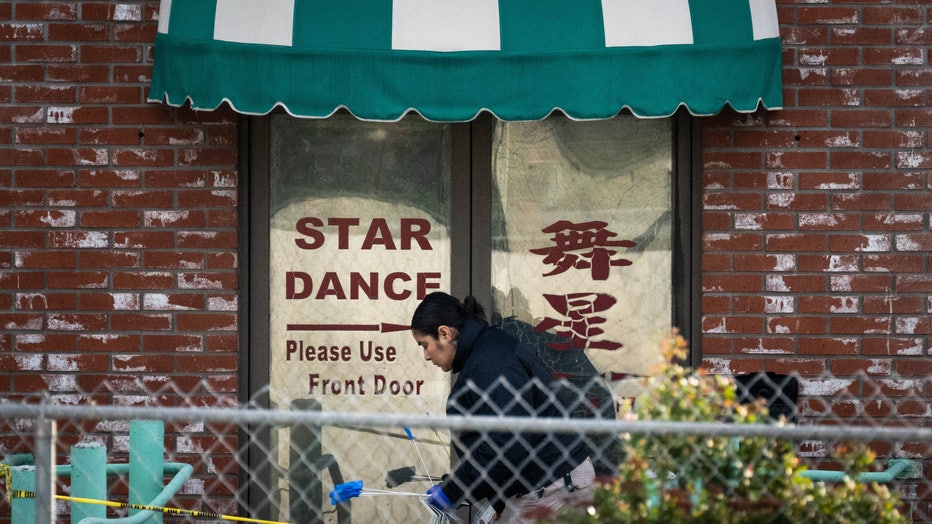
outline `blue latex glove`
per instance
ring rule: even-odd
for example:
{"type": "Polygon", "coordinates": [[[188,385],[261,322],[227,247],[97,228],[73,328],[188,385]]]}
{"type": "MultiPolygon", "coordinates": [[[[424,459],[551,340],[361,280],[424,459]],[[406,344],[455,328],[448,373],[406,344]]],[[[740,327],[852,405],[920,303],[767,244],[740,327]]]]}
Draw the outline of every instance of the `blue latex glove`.
{"type": "Polygon", "coordinates": [[[427,502],[435,508],[441,511],[445,511],[453,509],[453,504],[441,489],[439,484],[428,489],[427,494],[428,495],[427,502]]]}

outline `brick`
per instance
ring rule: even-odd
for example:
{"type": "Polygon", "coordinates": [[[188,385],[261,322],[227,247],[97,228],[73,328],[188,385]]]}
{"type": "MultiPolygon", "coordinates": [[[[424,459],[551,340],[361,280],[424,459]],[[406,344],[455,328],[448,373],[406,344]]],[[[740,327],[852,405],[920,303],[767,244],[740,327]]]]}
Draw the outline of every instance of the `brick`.
{"type": "Polygon", "coordinates": [[[205,307],[205,297],[201,294],[161,293],[145,293],[143,296],[143,308],[147,310],[173,310],[177,311],[192,310],[203,310],[205,307]]]}
{"type": "Polygon", "coordinates": [[[839,234],[829,236],[829,250],[833,252],[884,252],[891,251],[893,246],[892,236],[884,234],[868,235],[849,235],[839,234]]]}
{"type": "Polygon", "coordinates": [[[779,192],[768,194],[766,208],[769,209],[778,209],[802,211],[807,210],[823,210],[828,209],[828,202],[825,194],[820,194],[779,192]]]}
{"type": "Polygon", "coordinates": [[[138,145],[142,139],[143,132],[136,128],[120,127],[98,128],[92,128],[81,129],[80,139],[80,143],[87,144],[114,145],[138,145]]]}
{"type": "Polygon", "coordinates": [[[924,63],[922,55],[922,51],[920,48],[898,47],[867,47],[863,49],[863,65],[867,66],[880,65],[921,65],[924,63]]]}
{"type": "Polygon", "coordinates": [[[891,115],[889,111],[874,110],[862,110],[864,109],[852,110],[836,109],[831,112],[831,126],[837,128],[886,128],[891,127],[892,123],[891,115]]]}
{"type": "Polygon", "coordinates": [[[201,337],[196,335],[176,334],[170,334],[166,335],[158,334],[147,334],[143,336],[143,351],[148,353],[179,352],[200,352],[204,350],[203,341],[201,337]]]}
{"type": "Polygon", "coordinates": [[[21,351],[40,352],[72,352],[76,351],[77,345],[77,335],[62,333],[60,334],[19,334],[15,335],[15,343],[17,350],[21,351]]]}
{"type": "Polygon", "coordinates": [[[239,244],[237,231],[180,231],[177,235],[177,247],[184,249],[235,249],[239,244]]]}
{"type": "Polygon", "coordinates": [[[135,351],[139,351],[142,338],[142,335],[117,335],[108,333],[94,334],[83,334],[78,337],[78,348],[82,353],[89,351],[108,353],[125,353],[135,351]]]}
{"type": "Polygon", "coordinates": [[[922,274],[904,274],[895,276],[895,282],[896,288],[899,293],[927,293],[932,292],[932,275],[922,274]]]}
{"type": "Polygon", "coordinates": [[[45,195],[43,191],[39,190],[0,190],[0,207],[14,207],[39,206],[45,203],[45,195]]]}
{"type": "Polygon", "coordinates": [[[113,363],[113,371],[118,372],[136,372],[143,370],[148,373],[169,373],[175,370],[174,362],[172,357],[163,355],[115,355],[112,357],[113,363]]]}
{"type": "Polygon", "coordinates": [[[887,152],[867,152],[849,151],[832,151],[830,154],[830,168],[835,169],[884,169],[889,168],[892,164],[891,154],[887,152]]]}
{"type": "Polygon", "coordinates": [[[862,106],[861,91],[853,88],[845,89],[837,87],[825,88],[819,88],[803,88],[797,89],[797,98],[799,106],[830,106],[834,107],[843,106],[862,106]]]}
{"type": "Polygon", "coordinates": [[[43,268],[72,268],[76,267],[76,254],[72,251],[20,251],[15,253],[15,267],[28,269],[43,268]]]}
{"type": "MultiPolygon", "coordinates": [[[[863,181],[863,189],[869,191],[879,191],[922,190],[925,186],[925,177],[918,173],[900,172],[886,172],[882,173],[865,173],[862,175],[863,181]]],[[[902,135],[898,134],[896,136],[886,135],[892,142],[885,147],[895,148],[908,146],[895,143],[898,136],[905,136],[906,132],[902,135]]],[[[865,131],[865,140],[882,140],[882,137],[873,135],[865,131]]]]}
{"type": "Polygon", "coordinates": [[[830,287],[831,291],[835,292],[852,293],[889,293],[892,289],[892,284],[890,276],[878,275],[847,275],[832,275],[830,278],[830,287]]]}
{"type": "Polygon", "coordinates": [[[205,255],[201,253],[185,251],[178,252],[166,251],[147,251],[144,255],[143,267],[150,268],[179,269],[201,269],[206,267],[205,259],[205,255]]]}
{"type": "Polygon", "coordinates": [[[868,333],[879,334],[885,334],[892,333],[892,324],[889,317],[843,317],[840,316],[831,318],[830,329],[830,333],[838,335],[851,335],[868,333]]]}
{"type": "Polygon", "coordinates": [[[703,196],[703,207],[707,210],[715,209],[720,210],[753,210],[763,208],[761,195],[757,194],[741,193],[711,193],[703,196]]]}
{"type": "Polygon", "coordinates": [[[925,92],[921,89],[915,89],[902,88],[898,89],[871,89],[865,90],[864,97],[864,106],[869,107],[918,106],[919,107],[925,105],[925,92]]]}
{"type": "Polygon", "coordinates": [[[823,317],[789,316],[775,317],[766,318],[766,333],[771,334],[783,334],[787,335],[792,334],[820,335],[828,333],[827,327],[829,322],[823,317]]]}
{"type": "Polygon", "coordinates": [[[14,289],[18,290],[35,289],[43,288],[45,284],[45,273],[36,271],[4,271],[0,273],[0,289],[14,289]]]}
{"type": "Polygon", "coordinates": [[[824,231],[855,230],[860,227],[859,215],[851,213],[799,213],[799,229],[802,231],[824,231]]]}
{"type": "Polygon", "coordinates": [[[60,313],[56,314],[48,314],[46,324],[48,330],[57,331],[101,331],[107,329],[107,317],[99,314],[75,313],[60,313]]]}
{"type": "Polygon", "coordinates": [[[73,45],[49,44],[41,43],[43,44],[16,44],[16,56],[18,61],[29,62],[77,62],[77,46],[73,45]]]}
{"type": "Polygon", "coordinates": [[[209,228],[234,228],[238,226],[239,222],[239,213],[234,208],[229,210],[212,210],[208,212],[206,226],[209,228]]]}
{"type": "Polygon", "coordinates": [[[46,67],[46,78],[51,81],[78,83],[102,83],[110,80],[110,71],[108,65],[66,64],[51,64],[46,67]]]}
{"type": "Polygon", "coordinates": [[[822,337],[812,337],[800,336],[798,339],[798,349],[799,355],[820,355],[824,356],[847,355],[853,355],[857,354],[858,346],[854,338],[822,337]]]}
{"type": "Polygon", "coordinates": [[[101,148],[73,148],[48,148],[46,154],[46,161],[48,166],[68,166],[79,165],[83,166],[94,165],[106,165],[110,162],[109,155],[109,151],[101,148]]]}
{"type": "Polygon", "coordinates": [[[182,273],[178,275],[178,287],[182,289],[236,289],[238,285],[238,275],[232,272],[220,273],[210,273],[202,272],[200,273],[182,273]]]}
{"type": "MultiPolygon", "coordinates": [[[[113,81],[123,83],[138,83],[147,86],[151,81],[151,77],[152,69],[150,65],[131,65],[126,64],[122,65],[113,65],[113,81]]],[[[152,58],[145,61],[151,64],[152,58]]]]}
{"type": "Polygon", "coordinates": [[[145,227],[165,227],[172,228],[203,229],[206,223],[204,212],[200,211],[176,210],[169,210],[167,211],[144,211],[143,215],[145,227]]]}
{"type": "Polygon", "coordinates": [[[838,68],[832,70],[832,85],[857,86],[889,86],[894,84],[894,72],[889,69],[872,68],[870,69],[857,67],[845,68],[838,68]]]}
{"type": "Polygon", "coordinates": [[[171,166],[174,161],[174,155],[171,150],[163,149],[136,148],[132,149],[117,149],[113,151],[113,164],[119,166],[135,166],[158,167],[171,166]]]}
{"type": "Polygon", "coordinates": [[[917,273],[921,271],[924,263],[924,257],[917,255],[914,256],[906,254],[871,254],[863,256],[863,270],[867,272],[898,272],[917,273]]]}
{"type": "Polygon", "coordinates": [[[170,315],[164,314],[153,314],[131,313],[116,312],[111,315],[111,330],[116,331],[166,331],[172,329],[172,319],[170,315]]]}
{"type": "Polygon", "coordinates": [[[796,293],[817,292],[823,292],[828,291],[828,283],[825,277],[820,275],[810,275],[788,274],[786,275],[768,275],[765,280],[766,281],[765,290],[769,292],[792,292],[796,293]]]}
{"type": "Polygon", "coordinates": [[[838,296],[805,295],[797,297],[798,313],[835,314],[855,314],[859,312],[861,300],[858,296],[838,296]]]}
{"type": "Polygon", "coordinates": [[[734,269],[738,271],[779,272],[796,270],[797,267],[796,254],[745,254],[739,253],[734,256],[734,269]]]}
{"type": "Polygon", "coordinates": [[[863,211],[867,210],[876,211],[881,211],[890,210],[892,206],[892,202],[891,195],[884,193],[875,193],[860,192],[856,193],[838,193],[830,195],[830,208],[834,210],[857,211],[863,211]]]}
{"type": "Polygon", "coordinates": [[[207,261],[206,268],[211,269],[235,269],[239,267],[238,260],[238,256],[236,252],[212,252],[207,254],[207,261]]]}
{"type": "MultiPolygon", "coordinates": [[[[111,193],[114,207],[121,207],[170,208],[174,206],[174,194],[169,191],[135,190],[116,190],[111,193]]],[[[154,212],[145,211],[144,214],[144,221],[148,228],[149,218],[149,214],[154,212]]]]}
{"type": "Polygon", "coordinates": [[[107,124],[109,116],[109,108],[102,106],[50,106],[47,110],[46,122],[57,124],[107,124]]]}
{"type": "Polygon", "coordinates": [[[102,86],[86,86],[81,88],[79,93],[78,102],[84,104],[126,104],[141,103],[145,101],[145,97],[140,87],[130,86],[111,85],[102,86]]]}
{"type": "Polygon", "coordinates": [[[141,255],[139,252],[111,250],[93,250],[86,252],[80,254],[79,266],[83,269],[107,269],[130,268],[139,268],[141,255]]]}
{"type": "Polygon", "coordinates": [[[80,296],[80,309],[84,311],[113,311],[140,310],[141,307],[139,295],[135,293],[82,293],[80,296]]]}
{"type": "Polygon", "coordinates": [[[814,376],[823,374],[826,370],[826,363],[824,360],[815,358],[807,359],[798,359],[778,358],[765,361],[765,370],[780,374],[797,374],[803,376],[814,376]]]}
{"type": "Polygon", "coordinates": [[[19,128],[15,130],[15,142],[21,144],[73,144],[76,142],[77,132],[74,128],[67,128],[58,126],[54,127],[41,127],[19,128]]]}
{"type": "Polygon", "coordinates": [[[734,228],[737,230],[763,230],[767,231],[780,230],[792,230],[796,228],[796,219],[794,215],[769,212],[763,212],[761,213],[736,213],[734,217],[734,228]]]}
{"type": "Polygon", "coordinates": [[[727,316],[729,317],[703,316],[701,323],[701,328],[703,333],[725,334],[738,334],[761,333],[764,322],[762,318],[753,316],[727,316]]]}
{"type": "Polygon", "coordinates": [[[224,355],[214,354],[208,355],[180,354],[176,357],[177,371],[191,372],[192,370],[198,372],[235,372],[238,368],[238,359],[236,355],[224,355]]]}
{"type": "Polygon", "coordinates": [[[140,187],[142,184],[142,176],[139,171],[126,169],[121,170],[89,170],[80,172],[81,187],[107,188],[112,187],[140,187]]]}
{"type": "Polygon", "coordinates": [[[69,23],[48,23],[47,27],[48,41],[106,41],[109,37],[107,25],[102,24],[93,24],[83,23],[79,24],[69,23]]]}
{"type": "Polygon", "coordinates": [[[48,289],[81,289],[104,288],[108,286],[109,279],[107,272],[80,271],[74,272],[55,271],[48,273],[48,289]]]}
{"type": "Polygon", "coordinates": [[[703,212],[701,216],[701,226],[703,231],[710,232],[717,230],[730,230],[732,226],[731,217],[730,213],[717,213],[703,212]]]}
{"type": "Polygon", "coordinates": [[[80,46],[80,50],[82,62],[87,63],[137,63],[142,60],[142,56],[138,47],[127,45],[115,45],[111,43],[106,45],[100,45],[84,44],[80,46]]]}
{"type": "Polygon", "coordinates": [[[762,239],[760,234],[705,234],[702,239],[703,245],[703,249],[709,251],[756,251],[761,249],[762,245],[762,239]]]}
{"type": "Polygon", "coordinates": [[[166,249],[175,247],[174,234],[170,231],[132,231],[128,232],[114,232],[114,247],[124,249],[166,249]]]}
{"type": "Polygon", "coordinates": [[[82,227],[104,227],[109,228],[132,227],[141,227],[141,217],[139,211],[129,210],[89,210],[81,212],[79,222],[82,227]]]}
{"type": "Polygon", "coordinates": [[[15,213],[14,218],[17,227],[24,228],[66,228],[75,226],[75,212],[72,210],[61,210],[47,209],[43,211],[33,210],[19,211],[15,213]]]}
{"type": "Polygon", "coordinates": [[[4,326],[4,330],[17,331],[38,331],[43,329],[44,325],[44,315],[36,313],[20,313],[0,312],[0,325],[4,326]]]}
{"type": "Polygon", "coordinates": [[[178,207],[186,208],[195,207],[235,207],[238,202],[238,196],[236,191],[232,190],[215,190],[208,191],[186,191],[178,195],[178,207]]]}
{"type": "Polygon", "coordinates": [[[702,290],[707,293],[747,293],[761,290],[762,278],[758,275],[715,275],[707,274],[702,276],[702,290]]]}
{"type": "Polygon", "coordinates": [[[826,251],[827,241],[826,235],[815,233],[789,233],[785,234],[766,234],[765,251],[778,252],[826,251]]]}
{"type": "Polygon", "coordinates": [[[864,313],[871,314],[920,314],[924,312],[924,298],[917,296],[911,295],[893,297],[885,296],[870,296],[864,297],[864,313]]]}
{"type": "Polygon", "coordinates": [[[53,189],[48,191],[48,203],[50,206],[69,207],[103,207],[108,204],[107,193],[97,190],[62,189],[58,190],[53,189]]]}
{"type": "Polygon", "coordinates": [[[861,177],[854,173],[847,172],[843,173],[836,173],[820,171],[812,173],[806,172],[799,174],[799,189],[804,190],[821,189],[825,190],[842,189],[859,189],[861,186],[861,177]]]}
{"type": "Polygon", "coordinates": [[[175,280],[172,274],[165,272],[115,272],[113,275],[113,285],[115,289],[169,289],[174,287],[175,280]]]}
{"type": "Polygon", "coordinates": [[[16,293],[16,309],[24,311],[31,310],[75,310],[77,303],[77,296],[73,293],[16,293]]]}
{"type": "Polygon", "coordinates": [[[885,6],[871,6],[867,5],[862,9],[863,23],[867,25],[885,25],[900,26],[921,24],[923,20],[921,8],[917,7],[885,6]]]}

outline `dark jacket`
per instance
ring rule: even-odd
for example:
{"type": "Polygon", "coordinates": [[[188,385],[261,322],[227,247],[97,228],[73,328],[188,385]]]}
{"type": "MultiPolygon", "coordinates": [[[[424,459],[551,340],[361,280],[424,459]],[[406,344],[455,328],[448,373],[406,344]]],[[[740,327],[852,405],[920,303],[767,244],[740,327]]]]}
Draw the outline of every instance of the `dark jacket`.
{"type": "MultiPolygon", "coordinates": [[[[479,319],[470,319],[459,332],[452,371],[458,374],[447,400],[447,415],[521,416],[562,417],[565,411],[554,398],[548,386],[553,380],[551,373],[531,349],[521,346],[515,338],[479,319]]],[[[536,490],[562,477],[586,459],[588,450],[581,435],[563,434],[461,431],[453,435],[454,450],[458,460],[454,470],[441,484],[443,491],[455,505],[467,500],[476,502],[486,498],[494,502],[536,490]]]]}

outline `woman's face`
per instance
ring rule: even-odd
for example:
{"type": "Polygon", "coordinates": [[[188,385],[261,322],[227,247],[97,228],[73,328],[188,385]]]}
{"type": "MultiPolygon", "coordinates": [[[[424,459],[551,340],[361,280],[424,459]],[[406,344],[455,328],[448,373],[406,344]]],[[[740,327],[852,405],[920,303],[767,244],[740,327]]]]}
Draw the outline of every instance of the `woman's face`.
{"type": "Polygon", "coordinates": [[[438,337],[423,334],[412,329],[412,334],[416,342],[423,350],[425,360],[429,361],[440,368],[445,372],[449,372],[452,368],[453,361],[456,351],[456,346],[455,342],[457,334],[456,329],[445,326],[441,326],[438,330],[438,337]]]}

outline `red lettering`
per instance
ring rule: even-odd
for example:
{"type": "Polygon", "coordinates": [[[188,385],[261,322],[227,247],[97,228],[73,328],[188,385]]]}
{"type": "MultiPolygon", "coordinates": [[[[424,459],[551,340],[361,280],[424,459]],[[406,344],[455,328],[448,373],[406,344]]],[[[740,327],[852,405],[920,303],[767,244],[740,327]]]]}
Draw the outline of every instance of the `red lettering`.
{"type": "Polygon", "coordinates": [[[355,272],[350,274],[350,297],[355,300],[359,298],[361,290],[368,299],[378,299],[378,272],[370,272],[368,282],[364,279],[363,275],[355,272]]]}
{"type": "Polygon", "coordinates": [[[307,273],[299,272],[286,272],[286,299],[301,299],[309,297],[313,287],[313,280],[307,273]],[[298,292],[296,284],[297,280],[302,283],[302,289],[298,292]]]}
{"type": "Polygon", "coordinates": [[[429,292],[429,290],[440,290],[440,284],[439,280],[442,274],[438,272],[429,272],[427,273],[417,273],[417,296],[418,300],[424,299],[429,292]],[[436,281],[432,282],[428,281],[428,279],[435,279],[436,281]]]}
{"type": "Polygon", "coordinates": [[[295,243],[299,248],[309,250],[318,248],[324,243],[324,234],[313,227],[323,227],[323,222],[315,217],[305,217],[298,220],[295,227],[297,232],[308,237],[312,237],[310,241],[302,238],[296,238],[295,243]]]}
{"type": "Polygon", "coordinates": [[[374,244],[379,244],[384,245],[387,250],[394,250],[396,249],[392,235],[385,218],[374,218],[371,223],[365,238],[361,247],[362,250],[370,250],[374,244]]]}
{"type": "Polygon", "coordinates": [[[328,218],[328,225],[336,225],[338,228],[338,249],[345,250],[349,248],[348,240],[349,234],[349,226],[355,226],[359,225],[359,218],[328,218]]]}
{"type": "Polygon", "coordinates": [[[394,283],[397,279],[406,282],[411,281],[411,277],[405,273],[399,272],[393,272],[386,276],[384,283],[384,290],[387,297],[396,300],[403,300],[408,298],[411,294],[411,290],[404,290],[400,292],[396,292],[394,288],[394,283]]]}
{"type": "Polygon", "coordinates": [[[427,219],[411,218],[401,218],[401,250],[411,250],[412,240],[416,241],[419,247],[423,250],[433,250],[427,237],[430,230],[430,223],[427,219]]]}
{"type": "Polygon", "coordinates": [[[331,272],[326,272],[322,280],[319,289],[315,297],[317,299],[322,299],[329,295],[334,296],[339,299],[346,299],[345,293],[339,279],[335,273],[331,272]]]}

